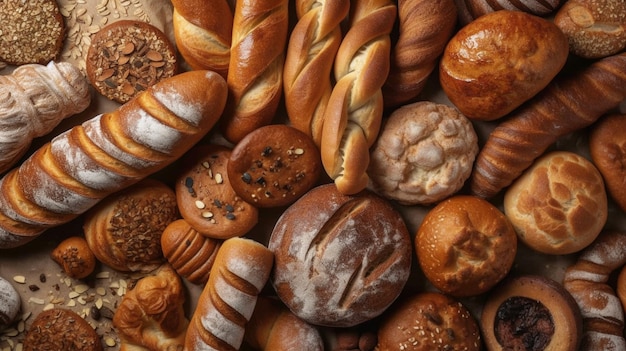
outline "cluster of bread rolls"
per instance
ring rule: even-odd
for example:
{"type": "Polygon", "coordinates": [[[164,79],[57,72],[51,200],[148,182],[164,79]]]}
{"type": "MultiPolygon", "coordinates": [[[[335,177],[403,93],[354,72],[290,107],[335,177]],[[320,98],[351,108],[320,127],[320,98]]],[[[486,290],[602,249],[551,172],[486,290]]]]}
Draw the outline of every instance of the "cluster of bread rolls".
{"type": "MultiPolygon", "coordinates": [[[[624,133],[606,131],[605,120],[620,129],[620,105],[626,98],[626,54],[620,50],[590,58],[572,51],[572,35],[563,31],[552,17],[566,1],[500,1],[314,0],[219,1],[172,1],[173,43],[184,60],[183,71],[154,84],[114,109],[95,113],[35,148],[17,152],[8,162],[20,162],[0,178],[0,249],[14,249],[80,220],[91,252],[99,262],[120,273],[137,272],[142,278],[120,303],[114,322],[124,349],[246,350],[341,349],[337,344],[343,331],[374,330],[380,342],[362,342],[359,351],[481,349],[498,350],[522,343],[531,348],[558,349],[567,338],[567,350],[625,347],[623,306],[608,276],[626,263],[621,231],[604,231],[624,216],[623,165],[626,161],[624,133]],[[516,280],[528,252],[550,260],[560,257],[570,265],[561,278],[558,272],[537,272],[555,280],[526,276],[516,280]],[[574,138],[577,153],[558,150],[572,147],[568,138],[574,138]],[[568,337],[559,327],[565,325],[575,331],[568,337]],[[479,324],[483,306],[489,311],[479,324]],[[540,335],[525,341],[520,335],[540,335]],[[600,306],[598,294],[608,303],[600,306]]],[[[50,133],[58,122],[89,107],[88,94],[62,62],[46,67],[54,72],[36,75],[37,83],[52,81],[50,91],[33,93],[29,104],[7,103],[20,112],[37,110],[48,124],[9,120],[30,138],[50,133]],[[44,102],[54,105],[52,111],[39,108],[44,102]]],[[[15,70],[10,84],[25,89],[27,66],[15,70]]],[[[59,248],[53,256],[61,266],[71,258],[59,248]]],[[[92,261],[87,272],[65,271],[82,280],[93,272],[92,261]]],[[[0,106],[0,114],[18,115],[0,106]]]]}

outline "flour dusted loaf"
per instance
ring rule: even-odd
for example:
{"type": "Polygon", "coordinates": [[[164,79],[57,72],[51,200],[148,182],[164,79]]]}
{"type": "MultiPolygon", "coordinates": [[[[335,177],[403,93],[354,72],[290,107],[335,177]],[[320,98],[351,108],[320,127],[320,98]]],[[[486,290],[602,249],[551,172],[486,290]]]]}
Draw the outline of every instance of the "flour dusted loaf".
{"type": "Polygon", "coordinates": [[[13,169],[0,180],[0,247],[5,248],[23,245],[50,228],[68,222],[82,214],[108,195],[134,184],[178,159],[197,142],[208,133],[220,116],[226,103],[227,87],[223,78],[216,73],[208,71],[193,71],[180,74],[156,84],[116,110],[99,115],[60,134],[37,150],[17,168],[13,169]]]}
{"type": "Polygon", "coordinates": [[[333,184],[326,184],[314,188],[289,207],[278,220],[272,232],[268,246],[276,256],[271,282],[280,298],[294,314],[312,324],[335,327],[345,327],[354,326],[378,316],[397,298],[408,279],[411,263],[411,246],[407,228],[400,215],[385,199],[366,191],[352,196],[342,195],[333,184]]]}
{"type": "Polygon", "coordinates": [[[14,322],[21,308],[21,298],[18,292],[12,284],[7,280],[0,276],[0,331],[14,322]]]}

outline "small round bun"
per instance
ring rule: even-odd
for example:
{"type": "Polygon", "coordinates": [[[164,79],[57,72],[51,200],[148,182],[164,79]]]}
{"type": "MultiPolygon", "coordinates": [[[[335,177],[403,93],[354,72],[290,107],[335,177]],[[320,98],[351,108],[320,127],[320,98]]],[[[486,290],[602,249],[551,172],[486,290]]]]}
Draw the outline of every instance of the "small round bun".
{"type": "Polygon", "coordinates": [[[72,236],[63,240],[55,247],[51,253],[51,258],[62,268],[66,275],[75,279],[83,279],[90,275],[95,269],[97,259],[91,250],[85,238],[81,236],[72,236]]]}
{"type": "Polygon", "coordinates": [[[33,321],[27,332],[23,342],[23,351],[42,351],[46,350],[63,351],[102,351],[103,347],[100,337],[88,322],[75,312],[68,309],[58,308],[54,308],[39,313],[33,321]]]}
{"type": "Polygon", "coordinates": [[[399,301],[387,312],[383,316],[378,332],[378,341],[377,350],[384,351],[398,350],[415,351],[450,351],[454,350],[475,351],[481,350],[482,345],[478,323],[465,306],[454,298],[438,292],[425,292],[406,297],[399,301]]]}
{"type": "Polygon", "coordinates": [[[486,292],[503,279],[509,272],[513,264],[517,250],[517,240],[515,232],[510,222],[500,210],[486,200],[474,196],[458,195],[441,202],[426,214],[417,232],[415,243],[415,249],[420,266],[426,277],[438,290],[453,296],[474,296],[486,292]]]}
{"type": "Polygon", "coordinates": [[[232,186],[227,170],[227,166],[231,153],[231,149],[224,146],[212,144],[202,144],[194,147],[184,158],[182,164],[183,169],[176,181],[175,189],[178,206],[182,217],[197,231],[208,237],[218,239],[226,239],[237,236],[242,236],[249,232],[258,222],[258,209],[238,196],[232,186]]]}
{"type": "Polygon", "coordinates": [[[334,184],[326,184],[314,188],[289,207],[279,218],[271,235],[268,246],[276,257],[271,282],[280,298],[294,314],[312,324],[333,327],[351,327],[369,320],[381,314],[399,295],[408,280],[411,264],[411,244],[407,228],[399,213],[384,199],[368,191],[351,196],[341,194],[334,184]]]}
{"type": "Polygon", "coordinates": [[[14,322],[21,307],[21,297],[17,291],[10,282],[0,276],[0,332],[9,325],[14,322]]]}
{"type": "Polygon", "coordinates": [[[548,254],[561,255],[575,253],[592,243],[599,234],[607,219],[608,204],[606,192],[601,174],[592,163],[580,155],[567,151],[553,151],[541,157],[528,169],[506,190],[504,198],[504,212],[514,226],[519,239],[534,250],[548,254]]]}
{"type": "Polygon", "coordinates": [[[175,48],[168,38],[161,30],[150,24],[139,20],[119,20],[105,26],[92,36],[86,59],[86,74],[93,87],[104,97],[122,104],[127,102],[135,96],[161,80],[171,77],[178,72],[177,58],[175,48]]]}
{"type": "Polygon", "coordinates": [[[592,128],[589,140],[589,145],[591,157],[593,162],[603,176],[608,192],[622,210],[626,212],[626,166],[626,132],[626,114],[614,114],[608,115],[601,119],[592,128]]]}
{"type": "Polygon", "coordinates": [[[460,29],[447,44],[440,62],[440,81],[442,89],[453,104],[469,119],[490,121],[501,118],[541,91],[552,80],[565,64],[569,53],[567,37],[549,20],[520,11],[500,10],[481,16],[460,29]]]}
{"type": "Polygon", "coordinates": [[[473,163],[478,151],[477,136],[471,122],[454,108],[433,102],[423,101],[397,108],[387,119],[371,152],[371,158],[368,173],[371,181],[370,186],[374,191],[385,197],[406,205],[431,204],[442,200],[460,190],[471,173],[473,163]]]}
{"type": "Polygon", "coordinates": [[[583,330],[582,317],[575,300],[562,285],[546,277],[533,275],[523,275],[508,279],[493,290],[483,307],[480,322],[481,329],[486,347],[488,351],[513,350],[575,351],[577,351],[581,341],[583,330]]]}
{"type": "Polygon", "coordinates": [[[277,124],[261,127],[250,133],[237,143],[232,152],[227,167],[229,178],[234,190],[242,199],[255,206],[263,208],[287,206],[292,203],[313,187],[317,183],[322,169],[320,153],[312,138],[303,132],[290,126],[277,124]]]}

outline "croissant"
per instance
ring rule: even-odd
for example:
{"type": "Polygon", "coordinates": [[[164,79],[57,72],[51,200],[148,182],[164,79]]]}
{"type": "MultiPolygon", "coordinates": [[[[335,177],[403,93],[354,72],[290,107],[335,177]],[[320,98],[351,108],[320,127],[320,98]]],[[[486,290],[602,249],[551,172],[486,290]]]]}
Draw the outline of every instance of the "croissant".
{"type": "Polygon", "coordinates": [[[626,52],[594,62],[579,72],[566,76],[562,75],[554,80],[541,92],[519,109],[508,115],[506,120],[498,125],[489,135],[485,144],[477,156],[473,172],[470,178],[471,191],[476,195],[485,198],[493,197],[510,184],[557,140],[561,137],[590,125],[604,114],[617,107],[626,97],[626,52]]]}
{"type": "Polygon", "coordinates": [[[91,94],[88,81],[77,67],[69,63],[56,63],[52,61],[46,65],[34,64],[28,64],[17,67],[10,75],[0,76],[0,173],[7,171],[24,155],[30,146],[33,139],[48,134],[64,119],[85,110],[89,106],[91,99],[91,94]]]}

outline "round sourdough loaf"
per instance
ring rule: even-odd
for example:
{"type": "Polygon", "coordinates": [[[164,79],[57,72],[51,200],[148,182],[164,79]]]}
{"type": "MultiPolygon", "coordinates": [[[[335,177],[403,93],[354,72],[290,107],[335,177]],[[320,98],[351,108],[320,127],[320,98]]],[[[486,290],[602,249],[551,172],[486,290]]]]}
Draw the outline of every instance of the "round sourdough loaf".
{"type": "Polygon", "coordinates": [[[367,191],[352,196],[342,195],[333,184],[325,184],[312,189],[287,209],[278,220],[271,235],[268,247],[275,253],[275,262],[271,282],[282,301],[299,317],[312,324],[335,327],[347,327],[356,325],[380,315],[399,295],[409,276],[411,264],[411,245],[407,228],[399,213],[385,200],[367,191]]]}

